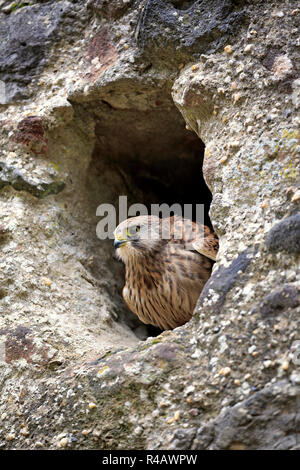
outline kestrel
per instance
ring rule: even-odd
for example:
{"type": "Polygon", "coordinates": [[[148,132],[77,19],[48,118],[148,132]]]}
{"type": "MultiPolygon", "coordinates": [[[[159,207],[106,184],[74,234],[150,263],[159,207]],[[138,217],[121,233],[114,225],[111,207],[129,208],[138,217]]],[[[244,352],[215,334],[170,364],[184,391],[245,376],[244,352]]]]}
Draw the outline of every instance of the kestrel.
{"type": "Polygon", "coordinates": [[[162,329],[172,329],[184,324],[191,318],[198,298],[211,273],[212,266],[218,250],[218,238],[208,227],[177,216],[166,218],[160,218],[156,216],[138,216],[123,221],[114,231],[116,256],[124,262],[126,271],[123,297],[130,310],[136,314],[142,322],[156,326],[162,329]]]}

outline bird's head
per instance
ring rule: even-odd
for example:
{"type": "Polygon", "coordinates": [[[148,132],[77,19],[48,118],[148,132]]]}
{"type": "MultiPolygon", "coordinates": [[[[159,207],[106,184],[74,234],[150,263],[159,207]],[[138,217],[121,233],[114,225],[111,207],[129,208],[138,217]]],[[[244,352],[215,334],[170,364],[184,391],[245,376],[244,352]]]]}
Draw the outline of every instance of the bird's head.
{"type": "Polygon", "coordinates": [[[116,254],[124,263],[130,257],[140,257],[150,253],[151,251],[156,249],[161,242],[161,236],[160,231],[161,223],[159,217],[155,216],[137,216],[126,220],[119,224],[114,233],[114,246],[116,249],[116,254]]]}

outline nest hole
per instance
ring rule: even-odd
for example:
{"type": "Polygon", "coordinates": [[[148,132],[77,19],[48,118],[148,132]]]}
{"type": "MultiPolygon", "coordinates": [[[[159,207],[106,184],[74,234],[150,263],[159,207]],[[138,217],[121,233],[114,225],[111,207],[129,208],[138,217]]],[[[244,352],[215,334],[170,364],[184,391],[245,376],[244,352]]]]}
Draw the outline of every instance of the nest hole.
{"type": "MultiPolygon", "coordinates": [[[[151,204],[169,204],[192,205],[194,221],[196,204],[202,204],[204,208],[204,223],[210,226],[209,209],[212,197],[203,177],[202,168],[205,146],[198,136],[187,130],[184,120],[169,96],[148,103],[148,109],[120,109],[116,104],[117,98],[111,93],[95,105],[89,105],[85,112],[92,112],[95,123],[96,142],[89,170],[87,185],[95,208],[103,202],[113,204],[118,210],[119,196],[127,196],[128,204],[143,203],[147,208],[150,215],[151,204]]],[[[112,239],[100,242],[106,244],[110,253],[109,268],[114,274],[116,285],[115,296],[118,319],[133,330],[140,339],[158,335],[162,331],[150,325],[144,325],[126,306],[122,298],[122,290],[124,283],[124,265],[115,259],[112,239]]]]}

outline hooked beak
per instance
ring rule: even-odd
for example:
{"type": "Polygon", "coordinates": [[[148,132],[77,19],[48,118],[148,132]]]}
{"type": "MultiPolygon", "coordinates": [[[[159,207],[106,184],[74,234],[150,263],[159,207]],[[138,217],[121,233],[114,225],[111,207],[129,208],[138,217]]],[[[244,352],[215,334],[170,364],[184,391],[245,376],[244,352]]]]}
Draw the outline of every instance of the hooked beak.
{"type": "Polygon", "coordinates": [[[116,249],[120,247],[128,241],[124,239],[115,239],[114,242],[114,248],[116,249]]]}

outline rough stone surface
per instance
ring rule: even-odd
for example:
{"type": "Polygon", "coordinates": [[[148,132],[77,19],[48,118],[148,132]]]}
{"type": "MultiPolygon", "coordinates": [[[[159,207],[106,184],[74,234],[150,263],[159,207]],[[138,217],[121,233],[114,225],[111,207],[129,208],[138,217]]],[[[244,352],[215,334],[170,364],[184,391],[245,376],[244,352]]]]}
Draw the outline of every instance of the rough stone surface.
{"type": "Polygon", "coordinates": [[[285,285],[272,292],[263,299],[260,305],[260,311],[263,316],[274,315],[282,313],[284,310],[297,307],[300,303],[300,292],[299,288],[293,286],[285,285]]]}
{"type": "Polygon", "coordinates": [[[89,8],[98,14],[102,16],[106,16],[111,19],[119,18],[128,8],[132,4],[132,0],[89,0],[88,3],[88,8],[89,8]]]}
{"type": "Polygon", "coordinates": [[[273,227],[268,234],[266,238],[266,245],[270,252],[276,252],[285,251],[291,253],[300,253],[300,214],[298,213],[287,218],[285,218],[273,227]]]}
{"type": "Polygon", "coordinates": [[[11,2],[0,1],[0,38],[3,46],[0,55],[0,253],[0,448],[9,449],[299,449],[300,334],[299,329],[299,89],[299,8],[295,1],[129,1],[78,1],[34,1],[12,8],[11,2]],[[123,267],[113,258],[112,241],[96,238],[97,208],[102,202],[118,205],[118,195],[127,195],[128,203],[187,202],[210,204],[210,194],[200,170],[203,163],[203,175],[212,195],[209,218],[220,239],[220,250],[210,279],[202,293],[192,320],[182,327],[145,339],[150,332],[127,311],[121,298],[123,267]]]}
{"type": "Polygon", "coordinates": [[[209,280],[206,284],[200,295],[197,308],[200,309],[204,303],[208,303],[209,299],[217,295],[218,297],[217,301],[213,302],[212,312],[219,313],[226,299],[226,295],[234,285],[238,278],[246,269],[253,257],[253,250],[248,248],[232,261],[228,267],[222,266],[218,269],[214,271],[209,280]]]}
{"type": "Polygon", "coordinates": [[[237,404],[230,408],[225,408],[218,417],[199,428],[192,445],[192,449],[201,449],[205,448],[215,450],[219,449],[244,450],[257,449],[261,450],[272,449],[280,450],[296,448],[299,444],[299,433],[296,428],[296,422],[300,417],[295,415],[295,410],[299,405],[299,399],[295,388],[285,381],[281,381],[276,384],[261,391],[254,393],[252,397],[237,404]]]}
{"type": "MultiPolygon", "coordinates": [[[[75,30],[77,29],[72,26],[74,15],[74,7],[70,1],[48,1],[41,5],[37,4],[33,5],[25,2],[14,8],[13,1],[11,10],[0,14],[0,39],[2,44],[0,58],[0,79],[6,84],[6,103],[14,100],[28,97],[28,92],[26,86],[33,78],[42,67],[46,65],[48,52],[54,40],[57,42],[75,30]]],[[[78,29],[78,23],[81,16],[77,15],[77,20],[75,23],[78,29]]]]}
{"type": "Polygon", "coordinates": [[[162,0],[146,0],[142,8],[135,35],[139,45],[146,48],[151,48],[151,61],[158,56],[160,60],[166,58],[169,66],[185,58],[190,61],[193,55],[217,50],[220,46],[225,45],[228,37],[240,29],[244,21],[246,12],[241,3],[228,0],[214,0],[208,3],[194,1],[185,6],[183,2],[166,2],[162,0]],[[155,51],[154,57],[153,47],[155,51]]]}

